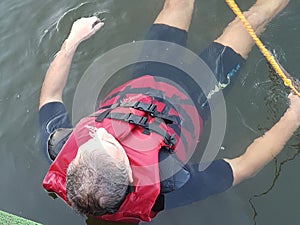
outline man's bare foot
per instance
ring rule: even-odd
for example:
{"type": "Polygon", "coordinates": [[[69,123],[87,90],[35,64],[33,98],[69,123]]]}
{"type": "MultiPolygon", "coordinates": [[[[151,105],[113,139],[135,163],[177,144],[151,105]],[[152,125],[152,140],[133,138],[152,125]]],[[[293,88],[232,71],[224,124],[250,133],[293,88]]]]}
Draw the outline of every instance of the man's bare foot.
{"type": "Polygon", "coordinates": [[[289,0],[257,0],[257,1],[254,6],[259,8],[259,9],[264,11],[264,12],[268,14],[266,16],[273,18],[275,16],[287,6],[289,2],[289,0]]]}

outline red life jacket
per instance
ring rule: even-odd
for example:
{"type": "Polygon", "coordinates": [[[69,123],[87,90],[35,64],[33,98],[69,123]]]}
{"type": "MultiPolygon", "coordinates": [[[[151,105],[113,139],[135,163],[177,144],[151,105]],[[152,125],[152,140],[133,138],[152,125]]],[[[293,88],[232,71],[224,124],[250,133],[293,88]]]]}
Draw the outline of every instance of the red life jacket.
{"type": "Polygon", "coordinates": [[[75,157],[80,146],[90,139],[89,130],[86,126],[92,126],[98,128],[103,127],[118,140],[125,150],[128,157],[133,174],[133,192],[128,194],[117,212],[113,214],[107,214],[96,218],[111,221],[131,222],[136,223],[141,221],[145,221],[149,222],[156,214],[152,208],[160,192],[160,181],[158,159],[159,150],[164,146],[173,150],[181,161],[186,162],[193,152],[196,147],[201,132],[202,124],[202,120],[192,102],[182,91],[171,85],[164,82],[156,81],[154,77],[150,76],[144,76],[128,82],[113,90],[100,105],[100,108],[93,115],[83,118],[76,126],[69,138],[56,158],[50,167],[43,181],[43,187],[49,192],[53,192],[70,205],[66,195],[66,174],[67,168],[70,163],[75,157]]]}

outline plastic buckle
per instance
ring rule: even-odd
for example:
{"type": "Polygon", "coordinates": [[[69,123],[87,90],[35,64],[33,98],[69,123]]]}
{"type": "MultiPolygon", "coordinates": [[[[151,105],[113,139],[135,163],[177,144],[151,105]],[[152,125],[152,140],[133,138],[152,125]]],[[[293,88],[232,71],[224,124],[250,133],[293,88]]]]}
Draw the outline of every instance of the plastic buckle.
{"type": "Polygon", "coordinates": [[[133,108],[146,112],[152,114],[156,113],[156,108],[158,107],[154,104],[148,104],[141,102],[137,102],[134,106],[133,108]]]}
{"type": "Polygon", "coordinates": [[[174,147],[176,143],[176,141],[175,134],[170,135],[172,136],[166,137],[165,137],[164,141],[166,145],[170,146],[170,148],[174,147]]]}
{"type": "Polygon", "coordinates": [[[144,128],[148,128],[148,118],[146,117],[137,116],[131,113],[130,113],[126,119],[124,120],[131,124],[134,124],[140,126],[144,128]]]}

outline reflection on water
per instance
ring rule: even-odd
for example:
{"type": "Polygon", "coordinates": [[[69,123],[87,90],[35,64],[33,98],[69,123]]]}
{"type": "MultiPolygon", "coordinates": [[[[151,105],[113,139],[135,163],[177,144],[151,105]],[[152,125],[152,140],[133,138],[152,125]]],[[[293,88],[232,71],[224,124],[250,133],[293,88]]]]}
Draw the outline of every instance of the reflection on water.
{"type": "MultiPolygon", "coordinates": [[[[76,0],[55,1],[13,0],[1,0],[0,5],[1,14],[0,45],[1,49],[0,64],[0,114],[1,118],[0,141],[1,148],[0,155],[0,209],[46,224],[101,225],[106,223],[80,217],[58,200],[53,201],[41,188],[42,179],[49,165],[39,148],[37,132],[37,111],[39,92],[43,78],[49,63],[67,35],[74,20],[83,16],[98,15],[106,20],[106,24],[102,31],[90,40],[81,45],[74,59],[65,95],[66,106],[71,109],[73,95],[78,81],[85,70],[96,57],[121,44],[141,39],[145,34],[147,27],[153,20],[162,6],[163,0],[130,0],[125,1],[107,0],[80,1],[76,0]]],[[[279,157],[254,178],[225,193],[185,207],[162,213],[150,224],[254,224],[254,210],[248,202],[250,198],[257,214],[255,218],[257,224],[298,224],[297,197],[300,184],[297,178],[300,165],[299,159],[293,157],[300,151],[299,134],[298,132],[279,157]]],[[[252,140],[269,128],[280,116],[287,106],[286,97],[287,91],[279,80],[270,73],[267,64],[257,49],[250,54],[247,64],[226,98],[228,114],[227,133],[224,142],[225,151],[221,152],[220,156],[232,157],[242,153],[252,140]]],[[[298,14],[300,3],[294,0],[279,17],[273,21],[262,38],[270,49],[275,49],[281,62],[291,74],[299,78],[299,18],[298,14]]],[[[217,36],[233,17],[223,1],[214,0],[207,2],[197,2],[189,39],[189,46],[196,51],[202,49],[217,36]]],[[[254,1],[241,3],[242,8],[246,8],[254,1]]]]}

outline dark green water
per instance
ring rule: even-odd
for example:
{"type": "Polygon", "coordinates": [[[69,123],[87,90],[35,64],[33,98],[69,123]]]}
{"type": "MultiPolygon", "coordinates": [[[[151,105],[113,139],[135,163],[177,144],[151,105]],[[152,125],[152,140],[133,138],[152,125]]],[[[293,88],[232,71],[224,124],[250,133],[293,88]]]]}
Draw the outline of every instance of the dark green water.
{"type": "MultiPolygon", "coordinates": [[[[0,210],[12,213],[37,221],[46,225],[61,224],[81,225],[86,224],[105,224],[88,221],[77,215],[60,200],[53,201],[44,191],[41,186],[42,179],[49,165],[39,146],[37,132],[37,112],[39,92],[47,67],[67,35],[73,21],[79,17],[102,13],[106,20],[105,28],[87,42],[81,45],[74,59],[68,84],[65,93],[66,106],[71,109],[74,91],[81,76],[93,60],[118,45],[142,39],[148,27],[158,13],[162,5],[163,0],[101,0],[81,2],[77,0],[51,1],[25,0],[1,0],[0,5],[0,47],[1,51],[0,62],[0,114],[1,118],[0,135],[0,210]]],[[[260,225],[299,224],[299,197],[300,184],[298,172],[300,168],[299,156],[289,162],[284,161],[293,157],[300,149],[299,131],[286,147],[276,162],[272,162],[254,178],[225,193],[183,208],[161,213],[151,224],[195,224],[199,225],[222,224],[240,224],[247,225],[256,223],[260,225]],[[263,196],[254,197],[267,191],[263,196]],[[256,211],[257,216],[253,219],[256,211]]],[[[254,48],[246,65],[226,98],[228,122],[224,145],[225,149],[219,156],[233,157],[241,154],[254,138],[260,135],[278,119],[286,107],[285,96],[287,92],[270,73],[267,65],[258,50],[254,48]]],[[[299,19],[300,2],[294,0],[269,26],[262,38],[268,47],[276,52],[283,65],[296,77],[300,78],[299,69],[300,46],[297,42],[300,38],[299,19]]],[[[189,47],[196,51],[201,50],[217,37],[233,16],[223,1],[212,0],[204,2],[197,2],[189,37],[189,47]]],[[[242,8],[247,8],[253,1],[247,3],[241,2],[242,8]]]]}

